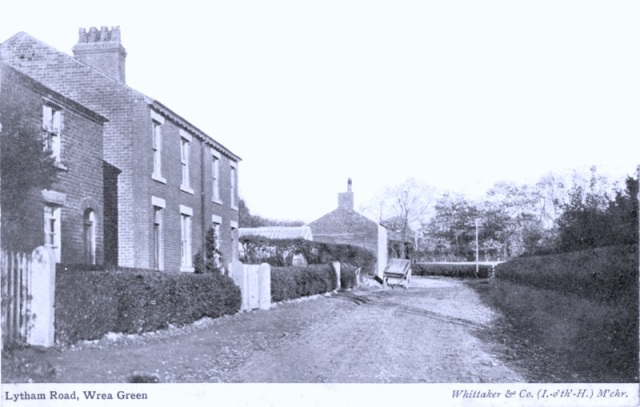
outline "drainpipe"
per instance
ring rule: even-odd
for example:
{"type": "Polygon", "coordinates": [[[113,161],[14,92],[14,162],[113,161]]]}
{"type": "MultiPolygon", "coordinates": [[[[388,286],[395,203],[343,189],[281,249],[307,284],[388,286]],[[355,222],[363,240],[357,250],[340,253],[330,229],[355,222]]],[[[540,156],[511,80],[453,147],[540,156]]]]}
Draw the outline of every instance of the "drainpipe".
{"type": "Polygon", "coordinates": [[[206,270],[207,259],[206,240],[207,233],[206,226],[207,225],[205,212],[206,208],[205,205],[206,201],[205,186],[205,174],[204,151],[206,146],[203,139],[201,146],[201,150],[200,159],[201,163],[200,178],[201,183],[200,187],[201,191],[201,216],[202,238],[202,256],[204,264],[205,270],[206,270]]]}

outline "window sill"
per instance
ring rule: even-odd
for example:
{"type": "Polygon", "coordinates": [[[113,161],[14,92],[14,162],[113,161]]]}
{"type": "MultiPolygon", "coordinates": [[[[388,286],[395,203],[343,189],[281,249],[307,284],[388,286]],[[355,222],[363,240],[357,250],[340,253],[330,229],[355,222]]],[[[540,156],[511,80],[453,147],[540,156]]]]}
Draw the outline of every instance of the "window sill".
{"type": "Polygon", "coordinates": [[[68,171],[68,169],[67,165],[66,165],[60,161],[56,161],[54,164],[55,167],[59,170],[64,171],[68,171]]]}
{"type": "Polygon", "coordinates": [[[218,199],[214,199],[216,198],[212,199],[212,202],[219,205],[223,205],[223,204],[222,200],[218,199]]]}
{"type": "Polygon", "coordinates": [[[152,174],[152,179],[161,183],[166,184],[166,179],[160,175],[154,174],[152,174]]]}
{"type": "Polygon", "coordinates": [[[238,209],[238,206],[231,206],[231,209],[237,211],[238,211],[239,207],[238,209]]]}
{"type": "Polygon", "coordinates": [[[182,185],[180,187],[181,192],[182,191],[188,193],[192,195],[194,194],[194,190],[188,186],[182,185]]]}
{"type": "Polygon", "coordinates": [[[181,266],[180,268],[180,272],[194,272],[194,267],[190,266],[181,266]]]}

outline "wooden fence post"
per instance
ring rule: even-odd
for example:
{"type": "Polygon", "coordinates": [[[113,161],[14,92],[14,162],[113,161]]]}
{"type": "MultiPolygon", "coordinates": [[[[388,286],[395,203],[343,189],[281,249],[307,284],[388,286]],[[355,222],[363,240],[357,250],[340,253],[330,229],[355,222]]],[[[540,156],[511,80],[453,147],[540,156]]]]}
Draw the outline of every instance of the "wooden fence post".
{"type": "Polygon", "coordinates": [[[247,274],[245,273],[244,266],[239,260],[235,260],[231,263],[229,263],[229,272],[231,277],[237,286],[240,288],[242,301],[241,302],[241,311],[248,310],[248,300],[247,289],[248,283],[247,278],[247,274]]]}
{"type": "Polygon", "coordinates": [[[258,274],[259,272],[259,309],[266,310],[270,309],[271,303],[271,269],[270,265],[266,263],[262,263],[259,267],[258,274]]]}

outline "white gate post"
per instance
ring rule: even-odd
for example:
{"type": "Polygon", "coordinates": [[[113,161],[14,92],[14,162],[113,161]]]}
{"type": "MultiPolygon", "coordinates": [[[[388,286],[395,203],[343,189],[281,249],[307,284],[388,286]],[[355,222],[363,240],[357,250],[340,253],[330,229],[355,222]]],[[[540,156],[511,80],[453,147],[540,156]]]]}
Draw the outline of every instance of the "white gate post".
{"type": "Polygon", "coordinates": [[[271,301],[271,269],[270,265],[266,263],[262,263],[259,267],[258,274],[259,272],[259,309],[266,310],[270,309],[271,301]]]}
{"type": "Polygon", "coordinates": [[[341,266],[340,262],[335,261],[337,262],[332,262],[331,264],[336,275],[337,280],[335,289],[340,291],[341,287],[341,266]]]}
{"type": "Polygon", "coordinates": [[[31,257],[32,266],[29,278],[30,284],[30,307],[27,335],[27,342],[30,344],[48,347],[55,345],[54,338],[55,330],[54,326],[55,320],[55,283],[56,279],[55,260],[55,256],[52,249],[48,247],[40,246],[33,251],[31,257]]]}
{"type": "Polygon", "coordinates": [[[229,268],[231,276],[236,285],[240,288],[242,301],[241,302],[241,311],[248,310],[247,276],[244,269],[244,265],[238,260],[235,260],[231,263],[229,263],[229,268]]]}

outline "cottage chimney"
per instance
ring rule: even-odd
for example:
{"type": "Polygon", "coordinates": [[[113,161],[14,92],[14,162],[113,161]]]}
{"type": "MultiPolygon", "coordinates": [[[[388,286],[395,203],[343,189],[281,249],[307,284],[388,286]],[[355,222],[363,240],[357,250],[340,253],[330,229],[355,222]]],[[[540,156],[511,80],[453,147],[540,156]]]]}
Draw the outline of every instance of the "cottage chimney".
{"type": "Polygon", "coordinates": [[[354,195],[352,191],[352,179],[348,178],[347,192],[338,194],[338,207],[343,209],[354,210],[354,195]]]}
{"type": "Polygon", "coordinates": [[[88,32],[85,28],[80,28],[78,42],[72,49],[75,58],[91,66],[104,74],[125,83],[125,64],[126,52],[120,41],[120,28],[117,26],[110,29],[103,26],[99,30],[95,27],[91,27],[88,32]]]}

